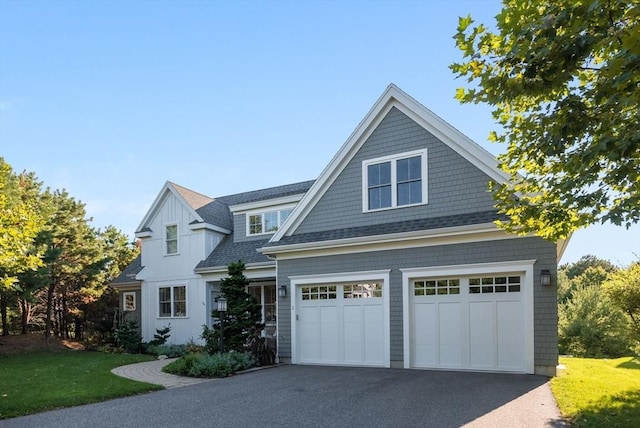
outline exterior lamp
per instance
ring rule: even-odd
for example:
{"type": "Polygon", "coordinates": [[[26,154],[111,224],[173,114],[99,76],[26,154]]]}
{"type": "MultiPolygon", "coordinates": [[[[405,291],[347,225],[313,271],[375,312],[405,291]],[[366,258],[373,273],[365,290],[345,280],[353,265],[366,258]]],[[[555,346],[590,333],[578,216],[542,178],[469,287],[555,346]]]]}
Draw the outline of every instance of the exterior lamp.
{"type": "Polygon", "coordinates": [[[287,296],[287,290],[285,285],[283,285],[278,288],[278,296],[283,298],[287,296]]]}
{"type": "Polygon", "coordinates": [[[540,282],[542,286],[549,286],[551,283],[551,275],[549,270],[543,269],[545,270],[541,270],[540,277],[540,282]]]}
{"type": "Polygon", "coordinates": [[[220,322],[219,345],[219,351],[221,355],[224,351],[224,322],[227,310],[227,302],[226,298],[222,297],[218,297],[216,300],[217,306],[217,310],[220,316],[220,322]]]}

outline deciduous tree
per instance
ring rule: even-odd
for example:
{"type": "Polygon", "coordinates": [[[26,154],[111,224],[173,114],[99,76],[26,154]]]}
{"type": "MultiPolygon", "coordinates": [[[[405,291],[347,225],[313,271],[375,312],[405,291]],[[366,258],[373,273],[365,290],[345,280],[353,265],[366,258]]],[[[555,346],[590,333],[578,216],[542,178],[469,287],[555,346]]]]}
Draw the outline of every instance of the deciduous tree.
{"type": "Polygon", "coordinates": [[[628,315],[634,326],[636,339],[640,341],[640,262],[635,262],[626,269],[623,269],[613,274],[609,280],[605,282],[604,289],[609,298],[613,301],[615,305],[628,315]]]}
{"type": "Polygon", "coordinates": [[[640,103],[640,3],[636,0],[503,0],[503,8],[496,18],[496,30],[491,30],[483,24],[474,25],[471,17],[461,18],[455,40],[465,59],[450,66],[456,75],[467,79],[469,87],[459,89],[456,96],[461,102],[485,103],[491,106],[500,131],[490,133],[490,140],[508,144],[507,152],[499,157],[501,168],[511,176],[511,182],[494,187],[498,209],[510,217],[510,222],[501,223],[508,230],[522,233],[533,232],[552,240],[566,237],[576,229],[596,222],[607,222],[628,227],[640,220],[640,124],[638,107],[640,103]]]}

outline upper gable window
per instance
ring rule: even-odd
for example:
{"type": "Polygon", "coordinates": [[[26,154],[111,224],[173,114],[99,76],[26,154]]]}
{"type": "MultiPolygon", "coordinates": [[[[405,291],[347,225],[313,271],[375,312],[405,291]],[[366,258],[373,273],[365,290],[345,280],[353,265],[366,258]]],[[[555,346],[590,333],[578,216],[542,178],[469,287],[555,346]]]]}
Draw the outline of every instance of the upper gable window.
{"type": "Polygon", "coordinates": [[[292,211],[292,209],[281,209],[272,211],[247,214],[247,235],[258,235],[276,232],[292,211]]]}
{"type": "Polygon", "coordinates": [[[178,254],[178,226],[175,224],[165,226],[165,255],[171,255],[178,254]]]}
{"type": "Polygon", "coordinates": [[[363,212],[365,212],[427,203],[427,149],[363,161],[363,212]]]}

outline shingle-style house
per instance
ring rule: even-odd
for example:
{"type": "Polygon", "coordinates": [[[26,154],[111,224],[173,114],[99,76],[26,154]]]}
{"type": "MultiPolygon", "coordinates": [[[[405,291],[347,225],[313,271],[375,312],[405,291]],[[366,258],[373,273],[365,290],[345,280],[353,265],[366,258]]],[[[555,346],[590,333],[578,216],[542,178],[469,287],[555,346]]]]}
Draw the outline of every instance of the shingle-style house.
{"type": "Polygon", "coordinates": [[[394,85],[390,85],[316,180],[221,197],[210,198],[167,181],[135,233],[142,242],[141,258],[134,261],[113,284],[121,290],[121,308],[139,321],[145,341],[151,339],[155,330],[170,323],[172,342],[198,341],[204,325],[212,326],[211,312],[228,264],[241,259],[246,263],[250,292],[262,305],[267,336],[276,338],[278,358],[296,364],[344,365],[554,374],[557,361],[557,314],[555,281],[543,286],[540,279],[543,270],[554,276],[565,242],[554,244],[538,237],[507,234],[493,223],[498,217],[487,182],[508,180],[491,155],[394,85]]]}

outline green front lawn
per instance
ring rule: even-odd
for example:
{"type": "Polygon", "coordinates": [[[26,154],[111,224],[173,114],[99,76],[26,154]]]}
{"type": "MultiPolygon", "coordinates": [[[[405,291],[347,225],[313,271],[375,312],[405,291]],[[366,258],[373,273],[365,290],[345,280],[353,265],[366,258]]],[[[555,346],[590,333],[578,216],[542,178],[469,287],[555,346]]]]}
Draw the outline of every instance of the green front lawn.
{"type": "Polygon", "coordinates": [[[142,355],[114,354],[67,350],[69,351],[35,352],[0,356],[0,419],[30,414],[63,407],[68,407],[157,390],[164,387],[134,381],[116,376],[109,371],[118,366],[154,359],[150,356],[142,355]]]}
{"type": "Polygon", "coordinates": [[[563,416],[567,418],[577,427],[640,427],[640,361],[631,357],[614,359],[560,358],[560,363],[566,365],[566,370],[551,380],[551,387],[563,416]]]}

